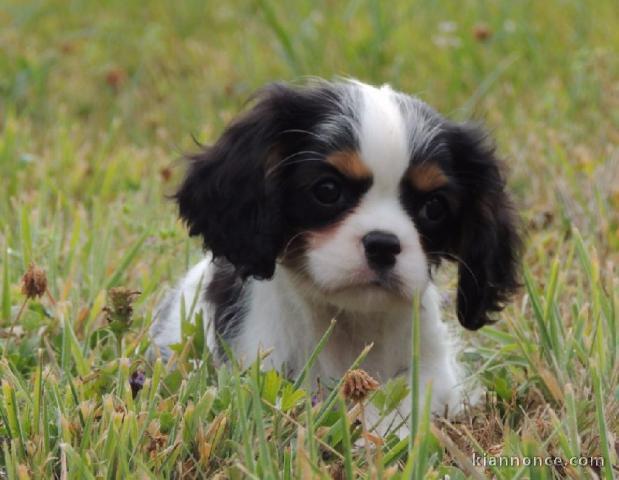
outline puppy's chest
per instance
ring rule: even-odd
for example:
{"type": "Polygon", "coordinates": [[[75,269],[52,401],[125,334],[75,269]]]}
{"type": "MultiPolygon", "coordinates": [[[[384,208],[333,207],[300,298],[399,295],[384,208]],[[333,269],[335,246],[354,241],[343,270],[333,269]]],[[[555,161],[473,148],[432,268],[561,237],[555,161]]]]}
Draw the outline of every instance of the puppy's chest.
{"type": "Polygon", "coordinates": [[[410,336],[405,325],[395,322],[391,319],[376,319],[375,323],[369,325],[365,322],[356,322],[352,320],[340,320],[317,362],[314,374],[323,380],[340,377],[349,369],[365,348],[372,346],[360,366],[382,383],[406,370],[410,356],[410,336]]]}
{"type": "MultiPolygon", "coordinates": [[[[410,356],[410,330],[406,319],[382,318],[340,318],[336,317],[336,325],[325,346],[319,356],[310,375],[315,382],[318,378],[324,384],[342,376],[351,366],[367,346],[372,345],[361,366],[372,375],[382,382],[403,372],[407,367],[410,356]]],[[[288,375],[295,376],[300,372],[328,327],[330,320],[333,316],[317,318],[305,310],[288,311],[274,308],[272,303],[259,302],[260,307],[254,308],[244,322],[244,328],[237,340],[233,343],[239,357],[252,362],[258,350],[271,350],[264,363],[267,368],[273,368],[283,371],[288,375]]]]}
{"type": "Polygon", "coordinates": [[[358,314],[338,312],[330,308],[320,307],[301,301],[282,288],[275,288],[274,283],[256,282],[248,293],[244,317],[240,323],[241,327],[237,337],[230,340],[238,358],[252,362],[258,350],[271,350],[264,363],[267,368],[271,367],[294,376],[302,369],[328,327],[332,319],[336,320],[335,326],[311,373],[314,379],[319,377],[322,382],[341,377],[351,366],[366,346],[373,344],[361,366],[380,381],[385,381],[406,369],[410,356],[410,322],[406,312],[395,311],[383,314],[358,314]]]}

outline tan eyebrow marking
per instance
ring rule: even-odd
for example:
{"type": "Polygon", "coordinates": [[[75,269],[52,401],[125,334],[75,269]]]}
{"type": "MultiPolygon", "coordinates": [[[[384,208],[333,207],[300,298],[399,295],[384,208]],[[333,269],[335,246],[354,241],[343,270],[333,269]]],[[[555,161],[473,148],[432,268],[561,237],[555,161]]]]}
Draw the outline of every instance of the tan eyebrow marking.
{"type": "Polygon", "coordinates": [[[357,151],[338,151],[327,156],[325,160],[339,170],[343,174],[349,177],[359,179],[364,179],[371,178],[372,175],[370,170],[360,157],[357,151]]]}
{"type": "Polygon", "coordinates": [[[423,163],[421,164],[410,167],[407,173],[407,176],[413,187],[418,190],[425,191],[430,191],[441,187],[447,184],[449,179],[443,170],[436,163],[423,163]]]}

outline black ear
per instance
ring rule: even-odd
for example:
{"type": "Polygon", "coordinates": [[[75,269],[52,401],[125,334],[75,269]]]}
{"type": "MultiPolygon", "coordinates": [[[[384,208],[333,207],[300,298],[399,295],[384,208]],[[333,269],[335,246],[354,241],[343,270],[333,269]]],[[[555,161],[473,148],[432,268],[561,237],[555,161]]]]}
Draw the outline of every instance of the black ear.
{"type": "Polygon", "coordinates": [[[459,262],[459,280],[457,298],[457,312],[460,323],[468,329],[475,330],[492,321],[488,314],[500,311],[519,285],[518,277],[521,246],[518,221],[512,201],[506,190],[506,184],[499,159],[495,156],[494,147],[488,140],[484,131],[477,127],[466,125],[453,125],[449,132],[449,144],[453,159],[453,166],[463,196],[458,227],[459,232],[452,248],[459,262]]]}
{"type": "Polygon", "coordinates": [[[199,153],[189,157],[189,166],[184,180],[175,196],[179,206],[180,216],[188,224],[190,235],[202,235],[205,247],[212,251],[214,258],[223,257],[233,264],[243,277],[269,278],[273,275],[277,256],[285,242],[285,233],[281,213],[282,208],[277,175],[267,174],[280,160],[284,153],[280,147],[283,131],[289,128],[285,105],[289,96],[294,96],[295,92],[288,87],[280,85],[272,85],[257,95],[256,103],[253,108],[229,125],[217,142],[199,153]]]}

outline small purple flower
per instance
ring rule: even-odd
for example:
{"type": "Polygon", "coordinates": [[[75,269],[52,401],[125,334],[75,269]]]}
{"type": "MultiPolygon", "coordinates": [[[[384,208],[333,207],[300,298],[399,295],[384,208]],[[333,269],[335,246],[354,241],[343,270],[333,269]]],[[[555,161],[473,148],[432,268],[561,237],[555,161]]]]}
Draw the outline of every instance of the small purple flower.
{"type": "Polygon", "coordinates": [[[139,370],[135,370],[131,375],[129,382],[132,392],[133,398],[135,398],[138,392],[143,388],[146,377],[143,371],[139,370]]]}

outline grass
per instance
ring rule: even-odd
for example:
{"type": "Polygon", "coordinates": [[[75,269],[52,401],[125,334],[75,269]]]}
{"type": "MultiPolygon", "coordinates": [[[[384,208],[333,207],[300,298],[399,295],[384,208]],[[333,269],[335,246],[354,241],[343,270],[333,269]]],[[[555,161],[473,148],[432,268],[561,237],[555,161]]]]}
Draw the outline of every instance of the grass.
{"type": "MultiPolygon", "coordinates": [[[[619,233],[619,9],[615,0],[412,2],[301,0],[282,8],[272,0],[222,2],[5,0],[0,11],[0,478],[331,478],[532,478],[612,478],[617,475],[619,420],[619,332],[617,310],[619,233]],[[199,246],[176,220],[174,206],[164,199],[179,178],[178,154],[192,147],[192,137],[210,142],[256,88],[271,80],[299,80],[306,76],[351,76],[413,92],[455,119],[482,119],[492,131],[511,169],[510,181],[528,230],[523,292],[494,325],[466,338],[470,345],[461,358],[488,391],[486,401],[451,423],[417,411],[413,443],[390,436],[375,440],[371,453],[357,446],[359,405],[344,404],[335,393],[314,400],[301,381],[292,384],[274,372],[260,373],[255,365],[214,370],[205,351],[199,327],[185,324],[186,346],[178,352],[177,369],[171,373],[160,363],[146,364],[147,329],[162,289],[200,257],[199,246]],[[112,329],[103,310],[112,287],[140,290],[130,322],[112,329]],[[596,457],[588,466],[492,465],[495,457],[596,457]],[[49,295],[26,302],[19,281],[32,261],[46,271],[49,295]],[[484,468],[475,464],[473,455],[489,460],[484,468]]],[[[406,392],[403,383],[392,382],[376,393],[373,400],[387,412],[406,392]]],[[[444,285],[453,289],[452,275],[444,285]]]]}

